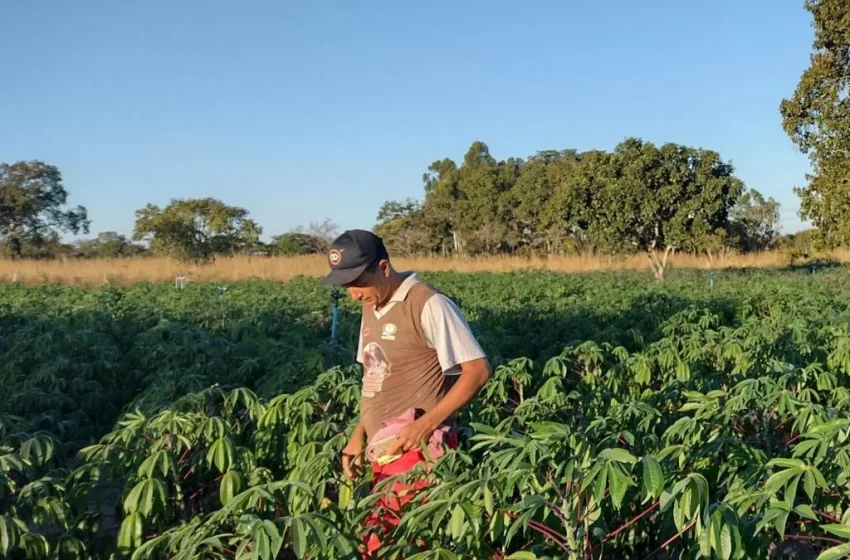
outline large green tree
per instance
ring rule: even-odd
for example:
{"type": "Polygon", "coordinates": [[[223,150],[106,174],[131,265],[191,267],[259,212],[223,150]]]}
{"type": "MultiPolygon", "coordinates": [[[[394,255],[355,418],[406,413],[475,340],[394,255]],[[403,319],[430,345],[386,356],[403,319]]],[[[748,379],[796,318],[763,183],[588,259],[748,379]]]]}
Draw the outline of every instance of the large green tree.
{"type": "Polygon", "coordinates": [[[134,235],[135,241],[148,240],[153,251],[169,255],[183,261],[206,262],[220,255],[231,255],[251,247],[257,242],[262,230],[248,215],[248,211],[242,208],[228,205],[214,198],[197,199],[173,199],[163,210],[152,203],[137,211],[134,235]]]}
{"type": "Polygon", "coordinates": [[[766,199],[758,190],[750,189],[740,197],[730,212],[730,235],[739,249],[745,252],[763,251],[771,248],[779,235],[780,219],[780,204],[771,197],[766,199]]]}
{"type": "Polygon", "coordinates": [[[29,252],[41,253],[47,247],[58,246],[59,233],[88,233],[89,223],[85,207],[66,208],[68,193],[63,185],[61,174],[57,167],[37,161],[22,161],[12,164],[0,163],[0,236],[7,253],[14,258],[23,257],[26,248],[29,252]]]}
{"type": "Polygon", "coordinates": [[[489,254],[499,251],[509,232],[510,200],[510,192],[519,175],[521,161],[511,158],[505,161],[498,161],[490,154],[488,146],[482,142],[474,142],[465,155],[463,164],[458,171],[458,187],[460,195],[457,200],[454,217],[455,231],[460,241],[459,254],[489,254]]]}
{"type": "Polygon", "coordinates": [[[743,185],[733,174],[733,168],[715,152],[669,143],[659,147],[637,139],[627,139],[612,152],[597,150],[579,153],[575,150],[541,151],[526,160],[515,158],[496,160],[483,142],[473,142],[460,166],[447,159],[432,163],[424,178],[425,196],[421,204],[411,201],[386,203],[380,210],[376,229],[401,253],[421,252],[466,255],[503,253],[524,254],[557,254],[565,251],[621,253],[644,251],[649,257],[657,277],[662,279],[669,254],[675,250],[708,251],[714,239],[727,239],[729,210],[743,191],[743,185]]]}
{"type": "Polygon", "coordinates": [[[594,242],[610,253],[620,253],[636,250],[646,252],[657,280],[662,280],[669,256],[674,250],[700,251],[708,236],[727,226],[729,211],[743,191],[743,183],[733,175],[733,166],[722,161],[716,152],[669,143],[659,146],[631,137],[619,144],[612,154],[596,153],[583,157],[572,180],[572,198],[566,210],[568,223],[588,233],[594,242]]]}
{"type": "Polygon", "coordinates": [[[422,209],[422,221],[431,238],[431,251],[438,254],[447,255],[453,252],[459,254],[463,252],[463,241],[456,222],[458,205],[464,196],[459,184],[460,174],[457,164],[450,159],[446,158],[432,163],[423,177],[425,197],[422,209]]]}
{"type": "Polygon", "coordinates": [[[564,214],[561,210],[566,202],[560,198],[567,193],[558,188],[574,170],[579,156],[575,150],[560,151],[546,150],[529,157],[522,166],[518,177],[509,194],[509,206],[511,222],[508,229],[509,233],[508,241],[511,248],[520,253],[526,254],[533,253],[558,254],[565,250],[565,243],[571,236],[564,214]]]}
{"type": "Polygon", "coordinates": [[[403,201],[389,201],[383,204],[377,215],[377,223],[374,230],[377,235],[381,236],[391,253],[406,256],[431,252],[430,235],[424,220],[421,203],[410,199],[403,201]]]}
{"type": "Polygon", "coordinates": [[[801,217],[810,220],[816,228],[815,234],[818,244],[824,248],[850,243],[850,3],[846,0],[807,0],[804,5],[813,17],[814,39],[809,68],[804,71],[792,97],[782,101],[780,108],[784,129],[801,151],[810,157],[813,172],[808,176],[808,185],[795,190],[801,198],[801,217]]]}

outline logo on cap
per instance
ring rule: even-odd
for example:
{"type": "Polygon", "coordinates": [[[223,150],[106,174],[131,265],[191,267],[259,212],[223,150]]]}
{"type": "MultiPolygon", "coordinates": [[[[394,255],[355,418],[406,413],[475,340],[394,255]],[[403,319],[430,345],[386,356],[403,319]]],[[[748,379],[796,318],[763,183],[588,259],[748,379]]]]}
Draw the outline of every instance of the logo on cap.
{"type": "Polygon", "coordinates": [[[340,251],[336,249],[332,249],[329,253],[329,260],[332,265],[338,265],[341,260],[341,256],[342,258],[340,251]]]}

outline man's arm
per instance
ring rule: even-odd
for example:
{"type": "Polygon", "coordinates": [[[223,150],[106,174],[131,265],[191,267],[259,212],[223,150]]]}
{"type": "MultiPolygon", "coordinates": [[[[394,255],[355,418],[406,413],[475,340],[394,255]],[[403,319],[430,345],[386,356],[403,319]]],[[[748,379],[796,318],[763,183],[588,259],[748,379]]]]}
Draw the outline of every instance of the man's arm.
{"type": "Polygon", "coordinates": [[[405,452],[429,440],[432,434],[442,423],[465,407],[479,392],[489,378],[491,371],[488,358],[480,358],[475,360],[460,364],[461,373],[455,384],[436,406],[412,423],[400,429],[396,439],[387,451],[387,455],[392,455],[399,451],[405,452]]]}
{"type": "Polygon", "coordinates": [[[351,479],[356,478],[361,464],[366,440],[366,435],[362,420],[360,420],[354,429],[348,443],[341,452],[342,456],[342,465],[344,474],[351,479]]]}
{"type": "Polygon", "coordinates": [[[489,362],[486,357],[460,364],[461,373],[456,382],[446,395],[439,401],[435,407],[423,415],[420,419],[424,425],[434,431],[446,420],[459,412],[474,398],[487,382],[491,373],[489,362]]]}
{"type": "MultiPolygon", "coordinates": [[[[358,420],[357,424],[352,432],[348,442],[341,452],[342,456],[342,465],[344,474],[350,478],[355,478],[358,473],[366,443],[366,433],[362,420],[358,420]]],[[[362,364],[363,358],[362,350],[363,348],[362,340],[363,334],[363,321],[361,316],[360,326],[356,356],[356,361],[362,364]]]]}
{"type": "Polygon", "coordinates": [[[441,424],[464,408],[478,393],[490,377],[491,368],[488,360],[459,309],[451,300],[441,295],[436,295],[429,300],[423,312],[422,325],[429,344],[437,350],[441,366],[445,372],[459,366],[461,371],[457,380],[452,387],[433,409],[428,411],[416,421],[400,430],[396,440],[387,452],[391,455],[398,451],[406,451],[417,446],[422,442],[427,442],[431,435],[441,424]]]}

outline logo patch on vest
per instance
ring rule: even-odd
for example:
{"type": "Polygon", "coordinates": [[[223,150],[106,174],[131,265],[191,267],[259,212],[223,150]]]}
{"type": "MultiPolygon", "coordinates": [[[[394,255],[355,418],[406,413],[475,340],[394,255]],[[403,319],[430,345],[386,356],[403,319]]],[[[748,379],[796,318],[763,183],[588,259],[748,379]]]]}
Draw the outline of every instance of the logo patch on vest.
{"type": "Polygon", "coordinates": [[[397,331],[396,325],[392,323],[388,323],[383,326],[381,338],[385,340],[395,340],[395,335],[397,331]]]}
{"type": "Polygon", "coordinates": [[[366,345],[363,350],[363,360],[364,372],[361,392],[363,397],[373,397],[382,390],[384,380],[391,374],[391,365],[380,345],[373,342],[366,345]]]}

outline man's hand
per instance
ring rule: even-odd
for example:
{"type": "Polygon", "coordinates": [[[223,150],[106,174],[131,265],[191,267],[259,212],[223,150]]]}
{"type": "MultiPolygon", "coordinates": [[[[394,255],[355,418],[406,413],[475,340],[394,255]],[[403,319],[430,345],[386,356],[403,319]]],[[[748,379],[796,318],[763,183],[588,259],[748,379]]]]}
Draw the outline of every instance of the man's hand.
{"type": "Polygon", "coordinates": [[[415,421],[402,427],[396,435],[396,440],[392,442],[387,451],[387,456],[392,456],[399,452],[403,453],[419,447],[421,443],[427,443],[430,439],[437,426],[432,425],[424,416],[415,421]]]}
{"type": "Polygon", "coordinates": [[[388,455],[392,455],[399,451],[404,452],[419,446],[421,442],[427,442],[435,430],[445,421],[460,410],[472,400],[488,380],[491,372],[489,362],[486,358],[482,358],[462,363],[460,376],[455,384],[437,405],[414,422],[403,427],[397,435],[397,439],[388,449],[388,455]]]}
{"type": "Polygon", "coordinates": [[[343,472],[346,477],[353,479],[358,477],[362,465],[365,443],[365,431],[359,422],[356,426],[349,442],[341,452],[343,472]]]}
{"type": "Polygon", "coordinates": [[[360,468],[362,464],[363,450],[363,445],[362,441],[351,440],[342,451],[342,465],[345,476],[351,479],[357,478],[360,472],[360,468]]]}

